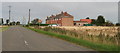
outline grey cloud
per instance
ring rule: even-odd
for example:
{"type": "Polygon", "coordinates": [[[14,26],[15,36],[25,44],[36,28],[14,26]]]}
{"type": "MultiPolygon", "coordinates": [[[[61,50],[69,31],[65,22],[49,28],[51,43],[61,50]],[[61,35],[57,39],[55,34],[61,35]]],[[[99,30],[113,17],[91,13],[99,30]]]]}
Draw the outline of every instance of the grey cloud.
{"type": "Polygon", "coordinates": [[[11,19],[16,21],[19,20],[22,22],[22,17],[24,16],[26,19],[27,22],[28,14],[28,9],[31,9],[31,19],[38,18],[42,19],[45,23],[45,21],[46,17],[51,15],[52,14],[57,14],[61,12],[59,11],[66,11],[75,17],[75,20],[80,20],[78,19],[86,18],[88,16],[91,18],[96,19],[96,18],[99,14],[103,14],[101,15],[105,16],[105,19],[109,20],[115,23],[118,22],[118,16],[117,14],[118,10],[117,1],[116,3],[114,2],[4,2],[2,6],[3,6],[3,16],[6,20],[8,17],[8,8],[7,6],[11,5],[12,7],[12,13],[11,17],[15,19],[11,19]]]}
{"type": "Polygon", "coordinates": [[[120,0],[0,0],[3,2],[74,2],[72,1],[77,2],[118,2],[120,0]]]}
{"type": "Polygon", "coordinates": [[[0,1],[0,17],[2,17],[2,3],[0,1]]]}

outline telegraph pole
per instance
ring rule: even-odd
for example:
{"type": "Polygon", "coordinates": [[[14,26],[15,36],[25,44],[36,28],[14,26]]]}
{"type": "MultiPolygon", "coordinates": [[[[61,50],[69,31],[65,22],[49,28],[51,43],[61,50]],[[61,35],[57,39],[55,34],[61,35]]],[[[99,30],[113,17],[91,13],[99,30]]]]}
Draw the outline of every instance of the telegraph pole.
{"type": "Polygon", "coordinates": [[[29,10],[29,14],[28,25],[30,24],[30,8],[29,10]]]}
{"type": "Polygon", "coordinates": [[[10,25],[11,13],[11,6],[7,6],[9,7],[9,23],[10,25]]]}

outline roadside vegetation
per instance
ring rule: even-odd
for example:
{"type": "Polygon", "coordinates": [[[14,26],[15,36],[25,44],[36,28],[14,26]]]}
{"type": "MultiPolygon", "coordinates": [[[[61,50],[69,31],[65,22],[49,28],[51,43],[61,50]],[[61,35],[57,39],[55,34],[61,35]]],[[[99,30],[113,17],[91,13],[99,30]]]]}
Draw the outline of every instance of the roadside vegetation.
{"type": "Polygon", "coordinates": [[[8,27],[0,27],[0,32],[4,31],[8,29],[8,27]]]}
{"type": "Polygon", "coordinates": [[[46,27],[44,28],[33,28],[27,27],[27,28],[39,33],[41,33],[52,36],[52,37],[56,37],[70,42],[83,46],[94,49],[98,51],[119,51],[120,46],[117,45],[119,45],[118,42],[115,42],[119,40],[118,36],[120,36],[120,34],[119,34],[115,37],[108,37],[110,36],[105,37],[104,35],[100,34],[99,36],[95,36],[89,35],[85,36],[81,35],[75,31],[71,31],[59,28],[46,27]],[[80,38],[78,38],[79,35],[80,38]]]}

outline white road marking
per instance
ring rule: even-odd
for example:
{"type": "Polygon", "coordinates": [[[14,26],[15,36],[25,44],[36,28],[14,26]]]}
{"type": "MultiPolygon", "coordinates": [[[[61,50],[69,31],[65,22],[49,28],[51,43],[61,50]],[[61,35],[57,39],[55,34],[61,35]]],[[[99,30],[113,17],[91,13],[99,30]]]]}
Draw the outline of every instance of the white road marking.
{"type": "Polygon", "coordinates": [[[28,44],[28,42],[26,41],[24,41],[27,46],[28,44]]]}

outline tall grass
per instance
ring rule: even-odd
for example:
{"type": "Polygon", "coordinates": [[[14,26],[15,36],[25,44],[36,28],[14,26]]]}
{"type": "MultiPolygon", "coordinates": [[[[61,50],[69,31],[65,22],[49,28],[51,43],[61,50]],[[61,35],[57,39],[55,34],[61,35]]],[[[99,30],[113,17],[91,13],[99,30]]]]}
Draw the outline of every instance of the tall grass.
{"type": "Polygon", "coordinates": [[[8,27],[2,27],[1,29],[0,27],[0,32],[4,31],[8,29],[8,27]]]}
{"type": "MultiPolygon", "coordinates": [[[[99,51],[118,51],[118,48],[120,48],[120,46],[116,45],[114,45],[108,44],[110,45],[106,44],[102,44],[90,41],[84,39],[84,36],[80,38],[75,38],[78,37],[79,33],[78,35],[75,31],[73,32],[74,31],[69,31],[64,29],[56,28],[46,27],[46,28],[39,30],[41,29],[28,28],[30,29],[37,32],[49,35],[55,37],[65,40],[70,42],[75,43],[79,45],[85,46],[99,51]],[[74,34],[74,38],[73,36],[74,34]],[[68,32],[69,32],[69,33],[68,34],[68,32]],[[70,35],[72,36],[69,36],[70,35]]],[[[87,38],[90,39],[94,40],[92,39],[93,37],[91,36],[93,35],[89,35],[85,37],[89,37],[87,38]],[[91,38],[90,37],[92,37],[92,38],[91,38]]],[[[99,36],[102,37],[102,36],[103,35],[99,36]]]]}
{"type": "Polygon", "coordinates": [[[60,34],[69,36],[82,39],[85,40],[91,41],[92,42],[105,44],[118,45],[117,43],[118,41],[118,37],[116,36],[120,36],[120,35],[117,35],[114,37],[107,35],[106,37],[104,34],[100,33],[100,34],[95,36],[86,34],[84,35],[83,36],[83,32],[80,32],[76,30],[68,30],[59,28],[45,27],[46,28],[41,29],[45,31],[54,32],[60,34]]]}

